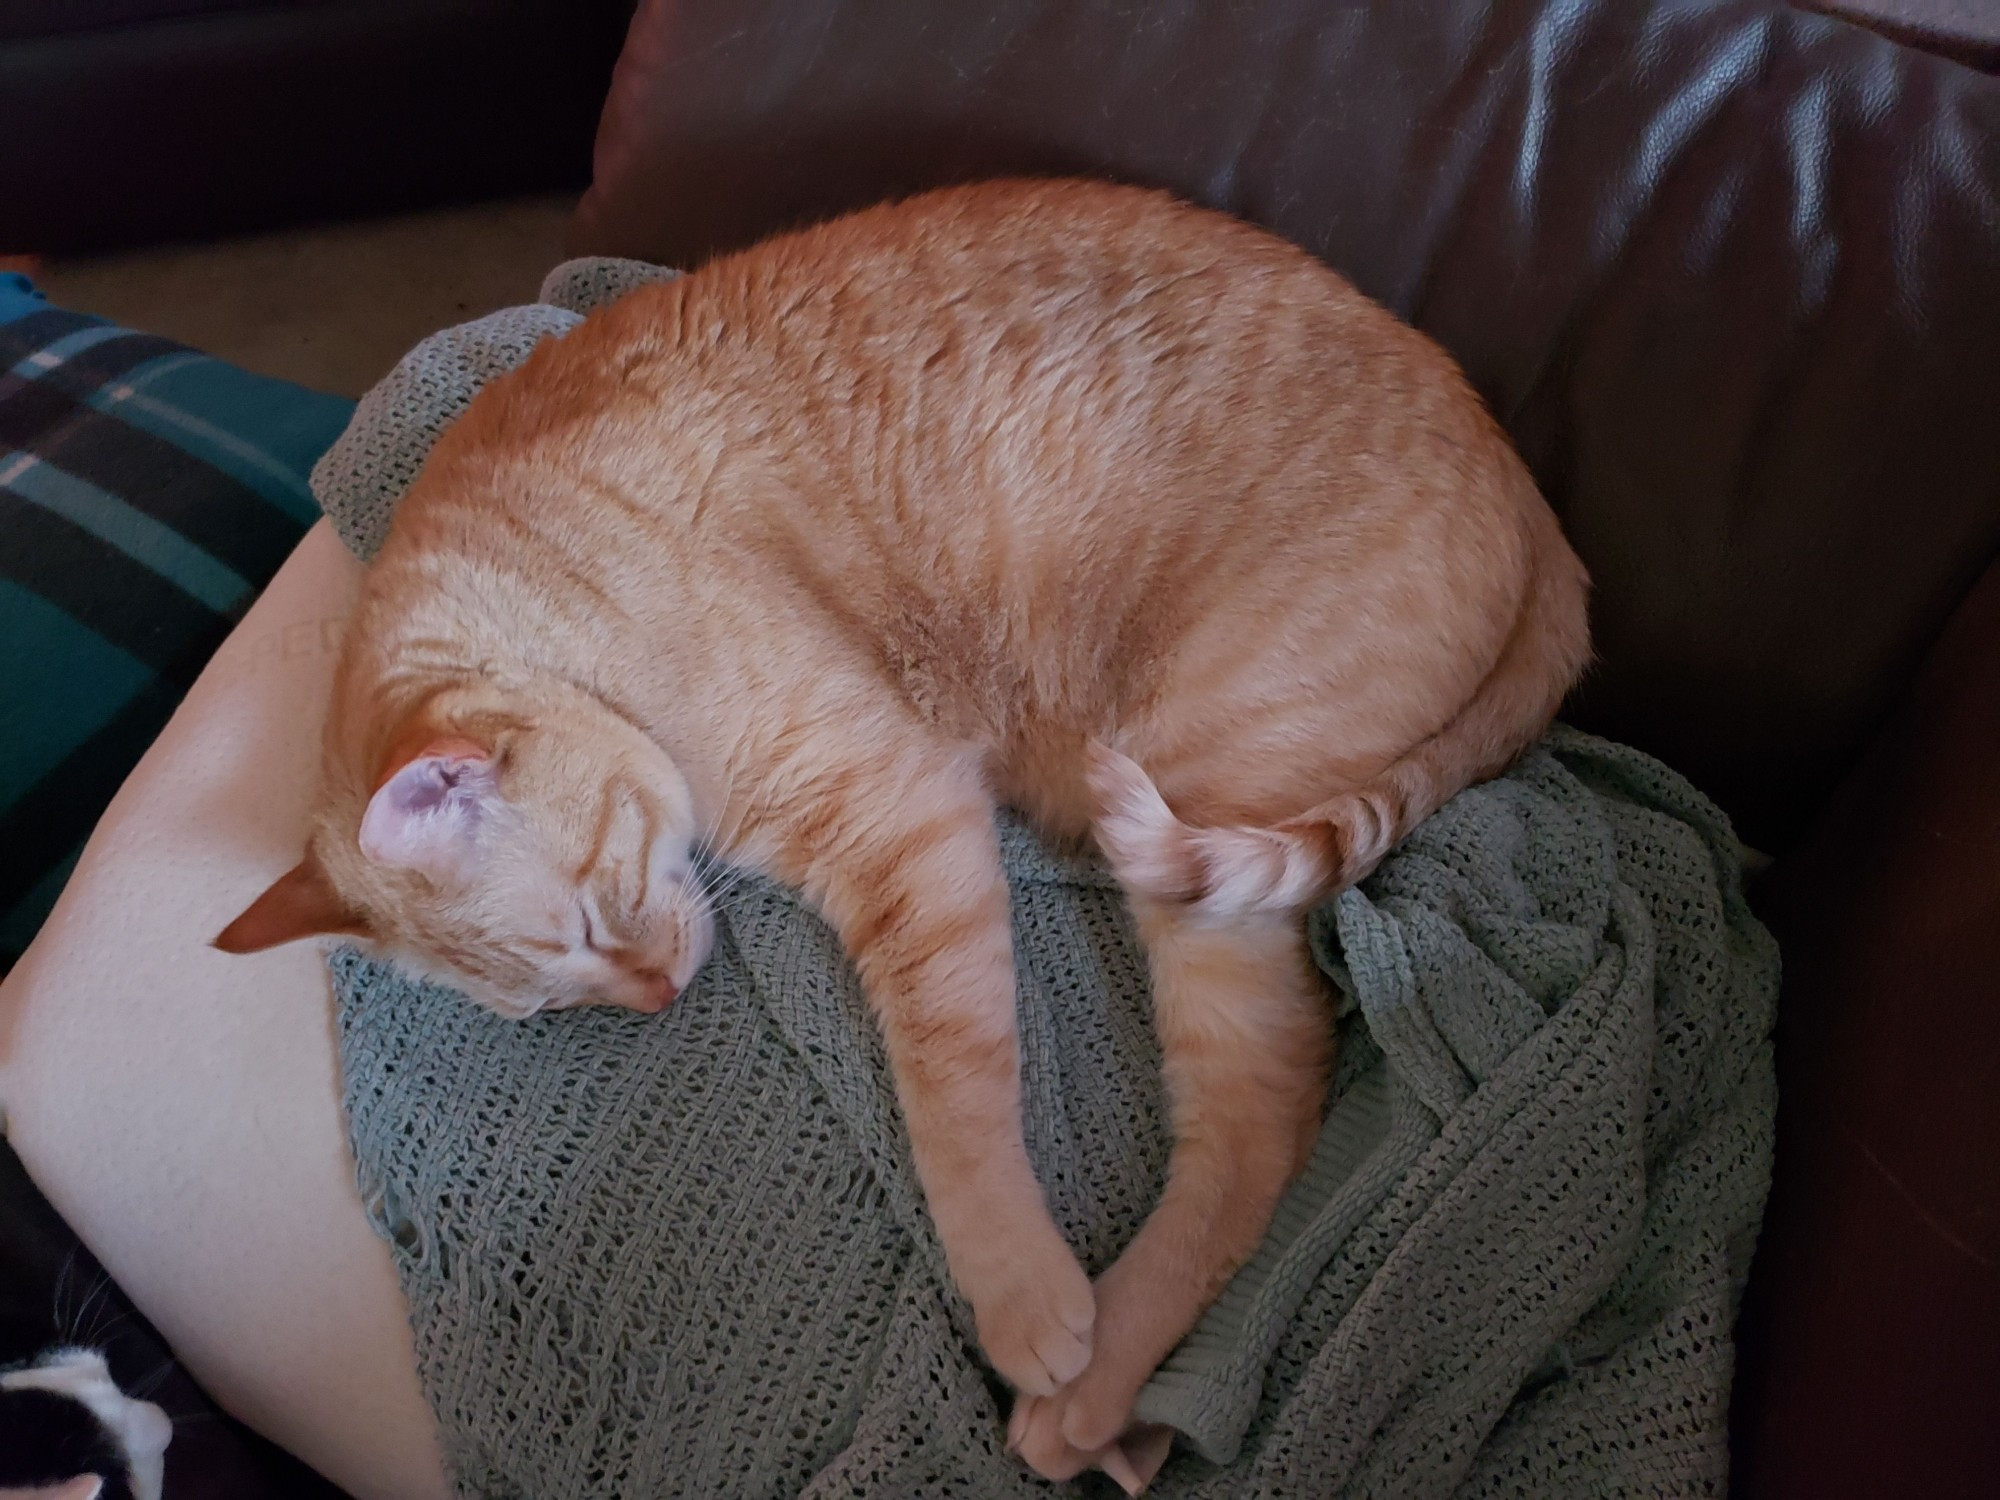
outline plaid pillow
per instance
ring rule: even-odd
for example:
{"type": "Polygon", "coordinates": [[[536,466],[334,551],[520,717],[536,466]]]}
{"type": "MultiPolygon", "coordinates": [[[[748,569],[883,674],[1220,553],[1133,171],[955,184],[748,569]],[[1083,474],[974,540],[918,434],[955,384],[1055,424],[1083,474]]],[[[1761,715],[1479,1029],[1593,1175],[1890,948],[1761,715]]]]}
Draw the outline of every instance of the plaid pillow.
{"type": "Polygon", "coordinates": [[[311,465],[346,425],[353,402],[247,372],[169,341],[51,307],[22,275],[0,275],[0,973],[11,967],[46,916],[97,818],[215,649],[318,514],[306,481],[311,465]]]}

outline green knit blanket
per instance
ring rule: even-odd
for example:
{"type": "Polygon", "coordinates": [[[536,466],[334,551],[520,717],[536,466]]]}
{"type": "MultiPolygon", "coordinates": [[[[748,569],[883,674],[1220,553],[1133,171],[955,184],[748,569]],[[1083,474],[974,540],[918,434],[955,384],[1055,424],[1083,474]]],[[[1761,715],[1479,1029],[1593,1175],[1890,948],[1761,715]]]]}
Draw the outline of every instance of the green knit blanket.
{"type": "MultiPolygon", "coordinates": [[[[1559,728],[1503,778],[1460,794],[1370,878],[1312,916],[1312,944],[1338,1003],[1335,1095],[1316,1151],[1260,1251],[1140,1397],[1139,1415],[1183,1434],[1154,1488],[1160,1496],[1661,1496],[1723,1492],[1733,1316],[1767,1190],[1775,1093],[1770,1046],[1778,955],[1740,893],[1738,847],[1722,814],[1678,777],[1639,753],[1559,728]]],[[[510,1023],[350,949],[332,957],[346,1104],[364,1195],[408,1296],[422,1380],[462,1495],[557,1500],[587,1496],[997,1497],[1048,1492],[1002,1449],[1006,1398],[984,1365],[921,1204],[884,1061],[855,980],[827,928],[785,888],[752,879],[723,900],[716,953],[690,990],[659,1018],[593,1009],[510,1023]]],[[[1168,1144],[1143,965],[1115,888],[1097,867],[1058,859],[1015,825],[1001,841],[1014,899],[1027,1140],[1056,1219],[1093,1274],[1111,1263],[1159,1193],[1168,1144]]],[[[435,434],[488,378],[654,269],[596,260],[559,268],[538,303],[435,336],[376,389],[315,475],[316,492],[350,544],[367,556],[435,434]]]]}

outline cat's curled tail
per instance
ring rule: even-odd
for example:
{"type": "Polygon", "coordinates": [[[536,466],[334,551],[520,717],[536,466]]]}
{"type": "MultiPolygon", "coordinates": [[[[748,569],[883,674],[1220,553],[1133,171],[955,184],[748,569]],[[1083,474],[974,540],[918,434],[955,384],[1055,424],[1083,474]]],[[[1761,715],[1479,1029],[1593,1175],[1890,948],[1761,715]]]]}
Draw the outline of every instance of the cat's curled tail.
{"type": "Polygon", "coordinates": [[[1571,551],[1558,540],[1531,578],[1524,605],[1494,667],[1453,719],[1365,782],[1274,826],[1193,826],[1178,818],[1140,764],[1100,742],[1089,746],[1088,782],[1098,804],[1093,832],[1125,890],[1216,919],[1262,912],[1300,913],[1366,876],[1412,828],[1463,788],[1502,771],[1544,731],[1588,661],[1587,578],[1571,551]]]}

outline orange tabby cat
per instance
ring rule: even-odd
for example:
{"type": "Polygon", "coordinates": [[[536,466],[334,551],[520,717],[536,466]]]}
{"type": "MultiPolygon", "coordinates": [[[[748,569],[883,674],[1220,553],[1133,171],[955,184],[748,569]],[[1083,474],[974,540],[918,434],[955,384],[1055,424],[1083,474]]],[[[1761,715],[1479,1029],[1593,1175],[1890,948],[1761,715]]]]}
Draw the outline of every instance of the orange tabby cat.
{"type": "Polygon", "coordinates": [[[1404,832],[1466,784],[1499,771],[1543,730],[1587,657],[1586,576],[1515,454],[1448,357],[1305,254],[1264,232],[1150,192],[1079,182],[1004,182],[939,192],[782,237],[625,298],[491,384],[438,443],[371,571],[345,647],[328,726],[322,798],[306,857],[217,940],[237,952],[316,932],[355,933],[426,964],[505,1014],[602,1001],[653,1011],[671,1001],[708,953],[712,917],[689,870],[692,844],[800,887],[839,933],[880,1021],[928,1206],[989,1358],[1020,1393],[1011,1440],[1052,1477],[1116,1456],[1135,1393],[1256,1244],[1316,1133],[1329,1069],[1330,1021],[1303,942],[1301,912],[1372,868],[1404,832]],[[993,818],[997,802],[1017,804],[1055,837],[1094,835],[1128,894],[1149,953],[1176,1136],[1168,1185],[1151,1220],[1093,1288],[1049,1217],[1021,1138],[1012,941],[993,818]]]}

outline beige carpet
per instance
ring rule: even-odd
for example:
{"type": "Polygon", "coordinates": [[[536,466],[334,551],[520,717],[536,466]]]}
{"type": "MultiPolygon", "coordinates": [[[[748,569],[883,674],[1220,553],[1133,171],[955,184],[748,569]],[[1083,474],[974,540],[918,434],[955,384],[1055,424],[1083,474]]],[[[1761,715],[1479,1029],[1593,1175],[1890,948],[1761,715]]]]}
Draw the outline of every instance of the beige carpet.
{"type": "Polygon", "coordinates": [[[46,261],[32,274],[55,303],[167,336],[256,370],[328,391],[358,396],[420,338],[442,327],[533,298],[542,275],[562,258],[562,238],[573,203],[569,198],[534,198],[198,245],[178,246],[98,258],[46,261]]]}

